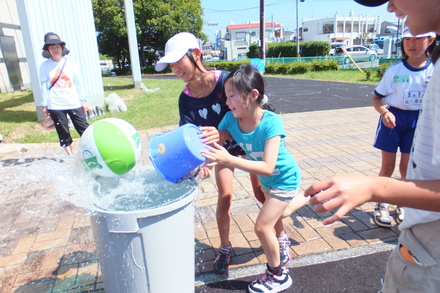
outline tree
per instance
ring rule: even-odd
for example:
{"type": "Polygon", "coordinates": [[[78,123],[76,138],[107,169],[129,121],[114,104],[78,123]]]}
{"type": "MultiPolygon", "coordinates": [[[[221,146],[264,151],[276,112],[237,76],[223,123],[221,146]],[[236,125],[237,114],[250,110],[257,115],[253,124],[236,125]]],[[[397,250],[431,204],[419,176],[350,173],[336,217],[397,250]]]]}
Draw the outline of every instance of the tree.
{"type": "Polygon", "coordinates": [[[125,14],[123,0],[93,0],[92,5],[94,13],[95,23],[95,28],[98,33],[97,39],[100,53],[113,57],[117,61],[119,66],[121,66],[121,61],[129,58],[128,49],[127,30],[125,20],[125,14]]]}
{"type": "MultiPolygon", "coordinates": [[[[134,12],[135,16],[137,36],[139,47],[141,66],[145,66],[147,62],[151,64],[157,57],[157,52],[164,49],[166,41],[174,34],[185,31],[190,32],[202,39],[208,39],[202,32],[203,23],[202,16],[201,0],[133,0],[134,12]]],[[[98,31],[98,43],[101,53],[109,55],[118,60],[128,58],[128,48],[127,31],[125,21],[125,13],[123,0],[92,0],[95,19],[96,30],[98,31]]]]}
{"type": "Polygon", "coordinates": [[[252,44],[249,46],[249,50],[246,54],[247,57],[250,58],[260,58],[260,54],[259,47],[257,44],[252,44]]]}

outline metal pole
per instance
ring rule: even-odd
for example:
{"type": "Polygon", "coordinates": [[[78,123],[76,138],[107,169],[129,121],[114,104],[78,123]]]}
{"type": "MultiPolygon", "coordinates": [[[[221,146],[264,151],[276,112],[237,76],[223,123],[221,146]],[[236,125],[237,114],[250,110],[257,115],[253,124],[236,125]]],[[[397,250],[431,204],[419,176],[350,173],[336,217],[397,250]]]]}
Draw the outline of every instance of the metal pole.
{"type": "Polygon", "coordinates": [[[124,6],[125,10],[127,31],[128,33],[129,51],[131,63],[132,74],[135,88],[140,89],[142,80],[141,75],[140,61],[138,47],[137,37],[136,32],[134,12],[133,4],[133,0],[124,0],[124,6]]]}
{"type": "Polygon", "coordinates": [[[260,0],[260,59],[265,60],[265,16],[265,0],[260,0]]]}
{"type": "Polygon", "coordinates": [[[298,4],[299,0],[296,0],[296,32],[297,50],[297,57],[300,57],[300,53],[299,36],[299,6],[298,4]]]}

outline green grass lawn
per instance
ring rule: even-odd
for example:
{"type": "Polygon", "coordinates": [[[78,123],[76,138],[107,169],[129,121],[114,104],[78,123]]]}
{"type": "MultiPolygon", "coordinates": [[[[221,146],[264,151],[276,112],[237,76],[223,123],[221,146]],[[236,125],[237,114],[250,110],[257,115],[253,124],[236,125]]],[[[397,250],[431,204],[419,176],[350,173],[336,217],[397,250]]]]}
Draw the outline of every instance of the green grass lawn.
{"type": "MultiPolygon", "coordinates": [[[[106,97],[111,93],[117,93],[124,101],[128,108],[127,112],[110,113],[106,110],[106,115],[89,121],[90,124],[99,119],[114,117],[120,118],[129,122],[138,130],[143,130],[155,127],[177,124],[179,120],[178,109],[178,97],[184,85],[183,81],[176,79],[143,79],[143,83],[150,89],[161,88],[154,92],[147,92],[133,88],[133,80],[129,78],[103,77],[104,92],[106,97]]],[[[11,93],[0,93],[0,133],[4,138],[3,143],[27,143],[58,142],[58,137],[55,130],[47,130],[42,127],[42,123],[37,120],[36,110],[32,90],[25,90],[11,93]]],[[[312,79],[344,82],[376,84],[378,80],[373,77],[371,81],[366,80],[365,74],[358,71],[340,71],[334,72],[312,72],[300,75],[286,76],[288,78],[312,79]]],[[[75,138],[79,137],[75,130],[71,134],[75,138]]]]}

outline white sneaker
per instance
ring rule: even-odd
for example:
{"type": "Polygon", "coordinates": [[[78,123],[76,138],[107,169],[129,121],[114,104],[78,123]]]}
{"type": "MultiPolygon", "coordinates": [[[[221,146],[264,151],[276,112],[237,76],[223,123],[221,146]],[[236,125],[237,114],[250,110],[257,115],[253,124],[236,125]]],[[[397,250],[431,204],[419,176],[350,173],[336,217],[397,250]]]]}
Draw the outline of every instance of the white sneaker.
{"type": "Polygon", "coordinates": [[[391,220],[388,209],[386,209],[379,204],[378,204],[375,209],[373,213],[373,219],[376,225],[383,227],[391,227],[391,220]]]}
{"type": "Polygon", "coordinates": [[[402,207],[397,207],[396,210],[397,215],[396,222],[400,224],[404,219],[404,208],[402,207]]]}
{"type": "Polygon", "coordinates": [[[283,272],[281,276],[276,275],[267,270],[263,276],[249,284],[248,288],[249,292],[254,293],[275,293],[283,291],[290,287],[293,283],[292,279],[288,274],[289,271],[287,269],[283,269],[283,272]]]}
{"type": "Polygon", "coordinates": [[[280,252],[280,257],[281,265],[283,266],[287,264],[292,258],[290,251],[290,245],[291,243],[287,235],[286,233],[283,238],[277,238],[279,244],[280,252]]]}

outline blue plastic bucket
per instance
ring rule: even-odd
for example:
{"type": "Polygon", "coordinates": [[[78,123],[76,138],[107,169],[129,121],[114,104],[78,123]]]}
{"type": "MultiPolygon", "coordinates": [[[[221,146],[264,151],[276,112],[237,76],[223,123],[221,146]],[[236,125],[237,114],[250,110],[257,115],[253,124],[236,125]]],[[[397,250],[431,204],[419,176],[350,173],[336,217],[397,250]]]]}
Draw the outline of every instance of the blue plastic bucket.
{"type": "Polygon", "coordinates": [[[173,130],[160,134],[154,135],[149,142],[149,157],[154,167],[161,176],[168,181],[175,183],[180,181],[187,175],[207,160],[201,153],[201,150],[206,149],[204,144],[198,136],[202,133],[198,127],[192,124],[185,124],[173,130]]]}

